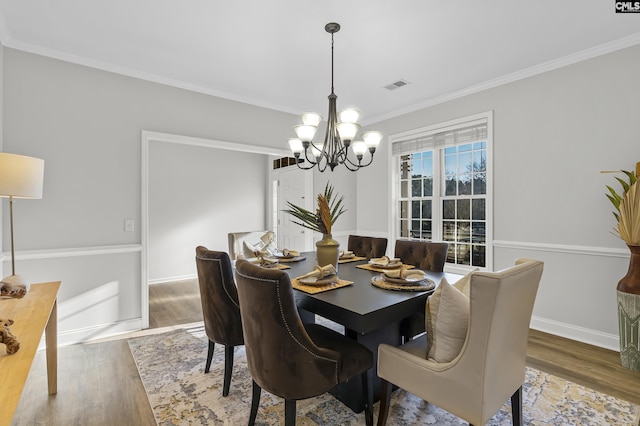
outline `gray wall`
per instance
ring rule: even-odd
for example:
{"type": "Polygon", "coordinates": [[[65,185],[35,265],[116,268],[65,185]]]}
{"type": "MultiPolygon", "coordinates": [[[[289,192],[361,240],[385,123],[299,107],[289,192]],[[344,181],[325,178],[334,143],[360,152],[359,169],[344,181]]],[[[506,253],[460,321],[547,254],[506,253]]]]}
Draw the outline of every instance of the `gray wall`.
{"type": "Polygon", "coordinates": [[[202,245],[212,250],[228,251],[227,233],[265,229],[265,208],[268,190],[265,178],[268,173],[266,155],[162,142],[152,142],[149,151],[149,247],[148,254],[150,283],[160,282],[194,277],[196,273],[194,258],[196,246],[202,245]]]}
{"type": "MultiPolygon", "coordinates": [[[[490,110],[494,111],[494,269],[509,267],[518,256],[539,258],[547,263],[534,311],[534,327],[613,348],[617,347],[617,321],[615,289],[618,280],[625,275],[628,264],[628,251],[623,242],[610,233],[614,223],[610,205],[605,196],[605,185],[614,183],[614,176],[599,174],[601,170],[633,170],[640,159],[640,134],[636,123],[640,113],[640,88],[630,77],[640,74],[640,46],[635,46],[467,96],[372,125],[388,135],[490,110]]],[[[376,196],[382,187],[389,193],[388,162],[379,161],[373,169],[358,173],[358,226],[373,232],[388,232],[389,210],[378,208],[385,197],[376,196]],[[379,212],[375,217],[368,213],[375,209],[379,212]]],[[[390,157],[387,143],[381,147],[381,156],[390,157]]]]}
{"type": "MultiPolygon", "coordinates": [[[[141,132],[145,130],[256,146],[286,148],[286,141],[296,116],[187,91],[3,47],[3,135],[5,151],[34,156],[45,159],[44,199],[18,201],[15,206],[16,224],[17,272],[33,282],[62,280],[59,297],[60,341],[65,343],[141,328],[141,132]],[[136,232],[124,232],[124,221],[128,218],[136,219],[136,232]]],[[[4,270],[9,266],[8,214],[3,223],[4,270]]]]}

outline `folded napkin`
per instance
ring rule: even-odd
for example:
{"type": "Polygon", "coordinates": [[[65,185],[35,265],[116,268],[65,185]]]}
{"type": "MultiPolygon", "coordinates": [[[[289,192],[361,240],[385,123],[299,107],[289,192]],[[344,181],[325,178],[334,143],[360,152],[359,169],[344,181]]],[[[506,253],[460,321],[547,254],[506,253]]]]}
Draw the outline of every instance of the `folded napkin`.
{"type": "Polygon", "coordinates": [[[307,273],[297,278],[302,279],[314,277],[319,280],[326,277],[337,274],[336,273],[335,267],[331,264],[321,267],[317,265],[315,266],[313,271],[307,273]]]}
{"type": "Polygon", "coordinates": [[[276,259],[260,256],[259,258],[258,256],[260,266],[267,267],[272,267],[278,264],[279,263],[277,259],[276,259]]]}
{"type": "Polygon", "coordinates": [[[300,255],[299,251],[291,250],[285,248],[281,250],[281,253],[283,257],[295,257],[300,255]]]}
{"type": "Polygon", "coordinates": [[[407,280],[409,279],[414,280],[420,280],[426,278],[425,272],[421,270],[411,269],[407,268],[403,266],[399,269],[395,270],[385,270],[383,275],[392,278],[397,278],[407,280]]]}
{"type": "Polygon", "coordinates": [[[370,263],[379,266],[390,266],[399,264],[401,262],[399,258],[390,258],[386,255],[380,258],[374,258],[370,260],[370,263]]]}
{"type": "Polygon", "coordinates": [[[354,253],[351,251],[342,251],[341,249],[339,258],[349,258],[354,257],[354,253]]]}

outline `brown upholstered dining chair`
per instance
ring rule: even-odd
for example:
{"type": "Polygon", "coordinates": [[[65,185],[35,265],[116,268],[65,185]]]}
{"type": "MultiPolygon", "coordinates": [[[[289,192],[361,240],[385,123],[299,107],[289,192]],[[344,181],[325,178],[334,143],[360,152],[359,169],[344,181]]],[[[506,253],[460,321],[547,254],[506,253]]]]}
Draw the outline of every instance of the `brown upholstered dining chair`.
{"type": "MultiPolygon", "coordinates": [[[[420,269],[436,272],[442,272],[445,264],[447,255],[448,243],[442,242],[419,241],[397,240],[395,244],[395,251],[394,256],[402,261],[402,263],[412,265],[420,269]]],[[[425,332],[425,317],[423,312],[412,315],[401,322],[401,334],[405,342],[417,335],[425,332]]]]}
{"type": "Polygon", "coordinates": [[[196,262],[202,307],[205,331],[209,341],[207,358],[205,368],[205,373],[209,372],[216,342],[225,346],[225,364],[222,396],[228,396],[233,366],[234,347],[244,343],[238,298],[230,258],[226,252],[212,251],[199,245],[196,249],[196,262]]]}
{"type": "Polygon", "coordinates": [[[382,392],[377,426],[384,426],[389,413],[390,396],[393,384],[475,425],[485,425],[510,398],[514,425],[522,425],[522,388],[526,375],[527,342],[532,311],[543,270],[543,262],[529,259],[517,259],[515,265],[499,272],[471,272],[467,286],[464,290],[442,283],[436,316],[431,316],[431,347],[427,347],[429,339],[425,334],[399,347],[381,344],[378,349],[378,375],[382,380],[382,392]],[[442,319],[442,310],[446,310],[446,319],[442,319]]]}
{"type": "Polygon", "coordinates": [[[368,259],[381,257],[385,255],[387,247],[387,238],[353,235],[349,235],[348,240],[348,250],[353,252],[357,256],[365,257],[368,259]]]}
{"type": "Polygon", "coordinates": [[[394,257],[399,258],[403,263],[415,266],[420,269],[436,272],[442,272],[446,261],[448,243],[444,242],[418,241],[402,240],[396,240],[395,247],[394,257]]]}
{"type": "Polygon", "coordinates": [[[296,415],[296,401],[321,395],[343,382],[359,376],[362,383],[362,390],[365,400],[365,417],[367,425],[373,425],[372,394],[368,386],[367,371],[373,366],[373,355],[370,350],[359,343],[328,328],[315,324],[303,324],[298,313],[289,276],[284,271],[264,268],[243,259],[236,262],[236,279],[240,304],[248,367],[253,378],[253,389],[249,425],[255,424],[262,389],[285,399],[285,426],[295,425],[296,415]]]}

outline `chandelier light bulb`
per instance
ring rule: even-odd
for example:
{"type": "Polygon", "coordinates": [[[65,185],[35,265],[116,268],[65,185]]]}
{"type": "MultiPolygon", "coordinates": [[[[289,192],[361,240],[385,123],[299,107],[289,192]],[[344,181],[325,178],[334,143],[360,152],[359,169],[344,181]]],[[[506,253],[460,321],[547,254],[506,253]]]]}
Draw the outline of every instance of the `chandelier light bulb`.
{"type": "Polygon", "coordinates": [[[354,141],[351,145],[353,151],[356,156],[357,156],[360,160],[367,150],[367,145],[362,141],[354,141]]]}
{"type": "Polygon", "coordinates": [[[341,139],[344,142],[348,141],[352,141],[360,128],[359,124],[348,122],[341,122],[337,124],[337,128],[341,139]]]}
{"type": "Polygon", "coordinates": [[[312,112],[306,112],[301,115],[301,119],[304,125],[313,126],[317,128],[317,127],[320,123],[322,120],[322,115],[312,112]]]}
{"type": "Polygon", "coordinates": [[[301,140],[297,138],[289,138],[288,140],[289,146],[291,150],[294,154],[301,154],[304,150],[303,145],[301,140]]]}
{"type": "Polygon", "coordinates": [[[350,109],[345,109],[338,112],[338,120],[339,122],[348,123],[357,123],[359,119],[360,115],[360,111],[356,109],[352,108],[348,108],[350,109]]]}
{"type": "Polygon", "coordinates": [[[299,139],[303,142],[310,142],[313,138],[315,134],[317,128],[315,126],[307,125],[299,125],[294,127],[294,131],[295,131],[299,139]]]}
{"type": "Polygon", "coordinates": [[[312,145],[312,153],[313,155],[316,159],[316,161],[319,161],[320,157],[322,152],[323,146],[315,147],[317,146],[312,145]]]}
{"type": "Polygon", "coordinates": [[[383,137],[383,133],[378,131],[370,131],[363,133],[362,137],[364,142],[369,149],[376,149],[381,141],[383,137]]]}

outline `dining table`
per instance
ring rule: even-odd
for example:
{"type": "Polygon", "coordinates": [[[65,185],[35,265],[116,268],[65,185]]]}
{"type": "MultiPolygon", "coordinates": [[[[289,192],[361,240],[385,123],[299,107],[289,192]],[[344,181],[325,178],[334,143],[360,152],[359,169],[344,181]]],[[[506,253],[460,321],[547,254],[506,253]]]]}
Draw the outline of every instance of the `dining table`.
{"type": "MultiPolygon", "coordinates": [[[[364,269],[369,262],[362,258],[356,261],[349,261],[337,264],[337,274],[343,286],[312,293],[294,288],[294,295],[302,321],[306,323],[315,322],[317,315],[344,326],[345,335],[357,341],[373,352],[374,363],[367,374],[374,403],[380,399],[381,382],[377,375],[377,366],[378,344],[385,343],[397,346],[402,345],[401,326],[402,321],[417,313],[424,312],[427,297],[433,292],[433,288],[423,291],[404,291],[400,289],[386,289],[372,284],[372,279],[380,278],[381,270],[375,271],[364,269]]],[[[365,407],[360,383],[356,380],[339,385],[330,392],[355,412],[361,412],[365,407]]],[[[315,252],[301,253],[298,261],[286,263],[289,268],[284,269],[292,280],[313,270],[317,263],[315,252]]],[[[444,277],[452,284],[463,276],[444,272],[424,271],[427,278],[433,281],[436,287],[444,277]]]]}

